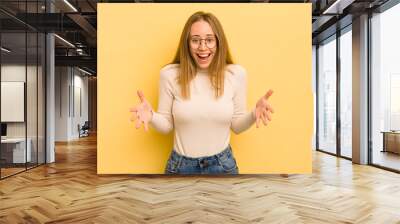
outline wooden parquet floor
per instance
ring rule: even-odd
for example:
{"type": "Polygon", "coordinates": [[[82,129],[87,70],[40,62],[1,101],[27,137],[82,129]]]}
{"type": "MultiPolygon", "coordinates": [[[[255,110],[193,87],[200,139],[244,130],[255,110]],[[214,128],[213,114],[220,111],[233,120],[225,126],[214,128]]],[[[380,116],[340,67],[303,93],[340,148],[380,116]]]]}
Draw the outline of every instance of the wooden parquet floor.
{"type": "Polygon", "coordinates": [[[272,223],[366,223],[377,224],[400,223],[400,175],[368,166],[354,165],[349,161],[318,152],[314,152],[314,170],[312,175],[292,175],[285,177],[278,175],[242,175],[231,177],[206,177],[202,176],[168,177],[161,175],[143,175],[97,176],[96,171],[96,137],[91,137],[66,144],[56,144],[56,163],[39,167],[0,181],[0,223],[155,223],[272,223]]]}

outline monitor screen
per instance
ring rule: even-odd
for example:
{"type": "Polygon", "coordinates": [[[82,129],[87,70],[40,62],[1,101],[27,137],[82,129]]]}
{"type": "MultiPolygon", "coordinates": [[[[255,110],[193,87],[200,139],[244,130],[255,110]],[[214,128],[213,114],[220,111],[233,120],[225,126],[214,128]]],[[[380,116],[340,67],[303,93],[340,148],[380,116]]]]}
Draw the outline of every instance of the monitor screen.
{"type": "Polygon", "coordinates": [[[3,123],[1,123],[1,136],[7,136],[7,124],[3,123]]]}

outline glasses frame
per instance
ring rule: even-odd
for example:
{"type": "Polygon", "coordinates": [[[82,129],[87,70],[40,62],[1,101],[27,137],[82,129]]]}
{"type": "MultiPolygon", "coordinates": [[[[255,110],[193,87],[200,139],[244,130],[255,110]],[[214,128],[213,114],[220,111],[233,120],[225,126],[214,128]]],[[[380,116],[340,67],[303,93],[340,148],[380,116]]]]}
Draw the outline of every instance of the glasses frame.
{"type": "Polygon", "coordinates": [[[203,40],[205,45],[208,49],[213,49],[217,47],[218,43],[218,38],[214,35],[213,37],[209,36],[211,37],[201,38],[194,38],[190,37],[189,40],[189,46],[193,49],[199,49],[197,48],[201,47],[203,40]],[[209,47],[206,41],[208,39],[210,38],[215,40],[215,45],[213,47],[209,47]],[[193,47],[191,41],[194,39],[199,39],[200,41],[199,45],[197,47],[193,47]]]}

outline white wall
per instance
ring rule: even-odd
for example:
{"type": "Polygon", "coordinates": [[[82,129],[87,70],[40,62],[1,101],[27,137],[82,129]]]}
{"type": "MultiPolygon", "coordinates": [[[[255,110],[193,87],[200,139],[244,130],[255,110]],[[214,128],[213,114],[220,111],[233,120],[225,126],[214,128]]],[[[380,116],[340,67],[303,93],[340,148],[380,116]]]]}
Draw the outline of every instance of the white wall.
{"type": "Polygon", "coordinates": [[[25,104],[24,106],[25,98],[25,82],[7,82],[1,81],[1,109],[2,107],[1,114],[1,122],[25,122],[24,113],[25,104]]]}
{"type": "MultiPolygon", "coordinates": [[[[25,77],[26,73],[25,68],[26,70],[25,64],[23,65],[14,64],[10,64],[8,65],[2,65],[1,68],[1,81],[17,81],[26,82],[25,77]]],[[[23,122],[13,122],[11,123],[7,123],[7,136],[10,137],[25,137],[25,123],[23,122]]],[[[34,67],[28,66],[28,74],[32,74],[30,72],[33,68],[34,67]]],[[[5,110],[5,108],[1,108],[1,110],[5,110]]]]}
{"type": "Polygon", "coordinates": [[[68,112],[69,104],[69,99],[68,92],[69,94],[70,75],[69,68],[65,67],[56,67],[55,70],[55,141],[68,141],[68,131],[69,127],[68,123],[69,111],[68,112]]]}
{"type": "MultiPolygon", "coordinates": [[[[29,66],[25,67],[25,65],[11,64],[6,64],[1,66],[1,81],[11,81],[26,82],[25,78],[26,74],[26,68],[29,82],[29,86],[36,86],[36,79],[30,76],[36,76],[36,66],[29,66]]],[[[27,106],[31,108],[27,110],[28,130],[28,138],[31,133],[35,133],[36,138],[36,122],[37,118],[36,113],[32,113],[32,106],[35,111],[36,109],[36,88],[27,88],[27,106]],[[34,105],[28,105],[32,102],[34,102],[34,105]],[[35,124],[30,123],[34,122],[35,124]]],[[[7,137],[25,137],[25,122],[7,122],[7,137]]],[[[3,111],[7,108],[2,108],[3,111]]]]}
{"type": "Polygon", "coordinates": [[[76,74],[77,69],[73,71],[75,72],[74,79],[74,97],[73,97],[75,101],[72,115],[73,115],[72,124],[72,130],[71,134],[76,138],[77,138],[79,134],[77,128],[78,124],[83,125],[85,121],[88,121],[88,78],[80,75],[81,73],[76,74]]]}
{"type": "Polygon", "coordinates": [[[83,125],[88,119],[88,78],[81,72],[75,68],[69,67],[56,67],[56,76],[55,107],[55,121],[56,125],[55,138],[56,141],[67,141],[79,138],[78,128],[78,124],[83,125]],[[81,105],[81,114],[79,109],[81,105]]]}

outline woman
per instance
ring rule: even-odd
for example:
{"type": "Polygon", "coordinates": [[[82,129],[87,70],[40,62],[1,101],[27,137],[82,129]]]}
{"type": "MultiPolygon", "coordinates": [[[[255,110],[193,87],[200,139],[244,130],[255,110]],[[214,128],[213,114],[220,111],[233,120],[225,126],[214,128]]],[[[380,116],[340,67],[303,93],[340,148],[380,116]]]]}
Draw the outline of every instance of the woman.
{"type": "Polygon", "coordinates": [[[158,112],[154,111],[139,89],[138,93],[140,104],[130,109],[133,114],[132,120],[136,119],[136,128],[140,128],[142,123],[147,132],[149,122],[158,132],[167,133],[174,129],[174,147],[167,163],[165,174],[238,174],[238,168],[229,143],[230,139],[230,129],[237,134],[241,133],[251,127],[256,122],[257,129],[261,120],[265,126],[271,119],[272,108],[268,102],[272,90],[268,91],[257,103],[253,110],[247,112],[246,103],[246,88],[247,83],[246,72],[240,65],[234,65],[229,52],[227,40],[221,25],[217,18],[212,13],[197,12],[189,18],[184,27],[174,62],[161,69],[160,78],[158,112]]]}

